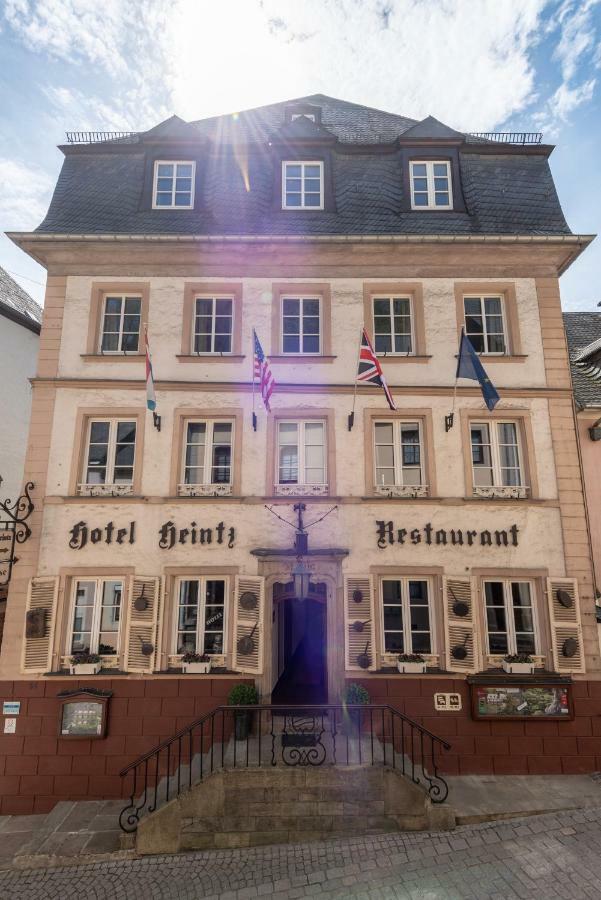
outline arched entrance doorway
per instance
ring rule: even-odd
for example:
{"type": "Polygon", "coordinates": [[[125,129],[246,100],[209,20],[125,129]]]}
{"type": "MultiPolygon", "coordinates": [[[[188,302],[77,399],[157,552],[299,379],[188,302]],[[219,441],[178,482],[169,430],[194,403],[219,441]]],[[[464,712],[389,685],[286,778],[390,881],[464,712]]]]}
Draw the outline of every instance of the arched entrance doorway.
{"type": "Polygon", "coordinates": [[[274,616],[272,637],[277,643],[277,650],[274,655],[277,679],[272,692],[271,702],[275,704],[326,703],[328,699],[327,656],[327,628],[326,613],[327,588],[324,582],[311,583],[307,597],[298,600],[294,594],[294,582],[284,583],[276,582],[273,587],[274,616]]]}

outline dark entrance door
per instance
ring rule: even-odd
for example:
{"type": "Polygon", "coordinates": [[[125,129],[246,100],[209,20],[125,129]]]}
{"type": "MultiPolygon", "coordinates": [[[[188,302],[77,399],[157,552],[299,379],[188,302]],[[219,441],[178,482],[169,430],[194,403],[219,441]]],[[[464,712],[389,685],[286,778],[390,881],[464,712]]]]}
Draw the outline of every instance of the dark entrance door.
{"type": "Polygon", "coordinates": [[[274,585],[274,602],[276,606],[274,637],[278,642],[278,670],[279,676],[272,693],[272,704],[327,703],[326,599],[326,584],[311,585],[310,596],[299,601],[291,593],[291,585],[274,585]]]}

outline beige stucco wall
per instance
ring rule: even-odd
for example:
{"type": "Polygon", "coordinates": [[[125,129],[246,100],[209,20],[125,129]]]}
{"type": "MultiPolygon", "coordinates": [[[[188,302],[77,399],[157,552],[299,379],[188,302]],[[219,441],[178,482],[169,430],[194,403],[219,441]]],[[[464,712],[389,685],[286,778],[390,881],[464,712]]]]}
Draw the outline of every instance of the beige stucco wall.
{"type": "MultiPolygon", "coordinates": [[[[98,278],[71,276],[67,279],[66,311],[58,372],[61,376],[107,377],[107,365],[102,361],[83,360],[80,354],[85,353],[92,282],[150,282],[149,338],[153,355],[155,378],[204,381],[249,379],[252,365],[251,335],[254,326],[266,353],[271,353],[272,283],[281,279],[253,278],[240,279],[202,278],[203,282],[239,281],[243,287],[242,353],[247,357],[240,363],[213,363],[209,366],[177,361],[176,355],[181,353],[184,284],[198,282],[198,278],[160,277],[142,278],[138,276],[127,278],[117,276],[98,278]]],[[[410,363],[390,367],[388,378],[391,384],[420,384],[447,385],[454,381],[458,340],[454,286],[457,278],[422,278],[425,315],[426,353],[432,357],[429,365],[410,363]]],[[[306,380],[332,384],[351,383],[356,360],[359,334],[363,321],[363,279],[328,278],[332,295],[332,351],[336,358],[331,365],[276,366],[281,380],[296,383],[306,380]]],[[[508,279],[515,287],[523,354],[528,357],[512,365],[487,360],[487,371],[494,383],[500,386],[515,387],[520,385],[541,386],[546,383],[537,299],[534,278],[508,279]]],[[[110,378],[143,377],[143,364],[110,362],[110,378]]],[[[498,279],[470,279],[478,284],[489,282],[498,283],[498,279]]],[[[287,282],[309,282],[313,279],[287,278],[287,282]]],[[[369,278],[369,283],[392,282],[388,279],[369,278]]],[[[313,281],[323,282],[323,277],[313,281]]]]}

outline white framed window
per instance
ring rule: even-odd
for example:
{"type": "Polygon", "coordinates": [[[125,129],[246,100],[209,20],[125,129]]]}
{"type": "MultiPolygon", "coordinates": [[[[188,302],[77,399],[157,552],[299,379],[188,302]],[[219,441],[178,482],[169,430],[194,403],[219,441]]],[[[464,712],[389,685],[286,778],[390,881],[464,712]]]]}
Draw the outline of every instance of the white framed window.
{"type": "Polygon", "coordinates": [[[137,353],[139,349],[139,343],[141,323],[142,297],[138,295],[111,295],[104,296],[103,305],[102,326],[101,330],[99,351],[104,354],[113,353],[137,353]]]}
{"type": "Polygon", "coordinates": [[[483,581],[487,629],[487,645],[489,654],[537,654],[538,644],[534,598],[534,586],[532,582],[505,579],[483,581]]]}
{"type": "Polygon", "coordinates": [[[472,422],[470,427],[473,482],[474,489],[483,488],[518,488],[524,486],[523,458],[522,454],[519,423],[512,421],[472,422]]]}
{"type": "Polygon", "coordinates": [[[412,209],[421,210],[436,209],[440,210],[452,209],[453,204],[450,162],[441,160],[421,160],[410,162],[411,200],[412,209]]]}
{"type": "Polygon", "coordinates": [[[394,420],[375,420],[373,424],[374,454],[374,485],[376,489],[394,487],[417,487],[425,485],[424,468],[423,431],[421,422],[417,421],[394,420]]]}
{"type": "Polygon", "coordinates": [[[181,655],[189,652],[204,653],[212,655],[221,655],[225,654],[226,638],[226,605],[228,594],[228,579],[204,577],[192,578],[181,578],[177,580],[177,609],[175,623],[174,648],[176,654],[181,655]]]}
{"type": "Polygon", "coordinates": [[[385,653],[430,654],[435,653],[432,605],[432,591],[430,580],[424,577],[381,578],[382,628],[385,653]]]}
{"type": "Polygon", "coordinates": [[[232,350],[233,320],[234,301],[232,297],[222,296],[213,297],[197,296],[194,303],[193,352],[199,354],[231,354],[232,350]]]}
{"type": "Polygon", "coordinates": [[[232,477],[234,422],[223,420],[187,420],[184,424],[185,431],[183,444],[182,479],[178,490],[180,494],[210,493],[231,494],[232,477]]]}
{"type": "Polygon", "coordinates": [[[502,355],[507,354],[507,332],[503,299],[499,294],[495,296],[464,296],[464,305],[465,332],[477,353],[491,355],[502,355]]]}
{"type": "Polygon", "coordinates": [[[68,639],[67,654],[73,654],[87,652],[102,655],[114,655],[118,653],[124,583],[122,579],[114,578],[98,578],[96,579],[78,579],[74,581],[73,587],[71,623],[68,639]]]}
{"type": "Polygon", "coordinates": [[[415,352],[414,328],[412,310],[412,302],[410,297],[395,297],[373,296],[372,302],[375,350],[377,354],[410,355],[415,352]]]}
{"type": "Polygon", "coordinates": [[[88,421],[82,483],[79,492],[88,493],[103,487],[107,488],[109,493],[114,490],[123,493],[131,492],[133,482],[137,426],[136,421],[113,419],[108,418],[104,419],[95,418],[88,421]]]}
{"type": "Polygon", "coordinates": [[[192,209],[194,205],[195,162],[190,160],[174,161],[156,160],[154,166],[153,189],[153,209],[192,209]]]}
{"type": "Polygon", "coordinates": [[[289,486],[297,486],[301,492],[320,493],[327,494],[326,439],[326,422],[322,420],[279,420],[277,426],[276,493],[288,492],[280,489],[289,486]]]}
{"type": "Polygon", "coordinates": [[[282,296],[281,301],[281,344],[283,353],[292,355],[315,354],[321,354],[321,327],[322,315],[321,310],[322,304],[320,296],[308,297],[296,297],[282,296]]]}
{"type": "Polygon", "coordinates": [[[282,161],[282,209],[324,209],[324,165],[322,161],[282,161]]]}

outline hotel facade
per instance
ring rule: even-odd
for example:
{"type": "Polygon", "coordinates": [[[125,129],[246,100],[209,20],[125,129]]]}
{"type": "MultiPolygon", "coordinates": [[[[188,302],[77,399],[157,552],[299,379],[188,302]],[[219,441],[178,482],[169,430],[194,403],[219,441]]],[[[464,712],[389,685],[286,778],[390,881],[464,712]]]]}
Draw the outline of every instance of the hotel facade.
{"type": "Polygon", "coordinates": [[[66,158],[47,217],[35,232],[10,235],[15,242],[49,270],[25,475],[35,506],[11,581],[0,666],[4,696],[21,703],[14,733],[0,735],[4,813],[48,810],[58,799],[120,796],[120,768],[220,703],[240,680],[256,684],[262,703],[337,703],[347,682],[364,684],[373,703],[390,704],[452,744],[440,763],[446,773],[584,773],[600,768],[601,673],[591,561],[558,278],[593,238],[569,232],[547,164],[552,146],[461,134],[429,117],[421,123],[320,95],[192,124],[173,118],[146,133],[127,135],[83,135],[61,148],[66,158]],[[56,723],[64,693],[81,687],[112,692],[105,738],[73,741],[56,723]],[[461,328],[465,329],[501,399],[489,413],[477,383],[454,379],[461,328]],[[362,325],[373,341],[397,408],[391,411],[380,388],[354,384],[362,325]],[[253,328],[270,362],[275,385],[268,413],[253,382],[253,328]],[[146,409],[144,326],[152,353],[158,420],[146,409]],[[188,652],[210,655],[209,674],[184,674],[181,657],[188,652]],[[97,675],[69,674],[81,651],[101,657],[97,675]],[[517,654],[531,657],[533,674],[508,674],[503,659],[517,654]],[[399,672],[399,653],[420,657],[422,673],[399,672]]]}

